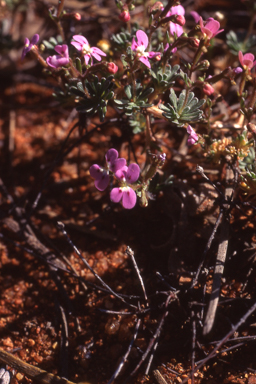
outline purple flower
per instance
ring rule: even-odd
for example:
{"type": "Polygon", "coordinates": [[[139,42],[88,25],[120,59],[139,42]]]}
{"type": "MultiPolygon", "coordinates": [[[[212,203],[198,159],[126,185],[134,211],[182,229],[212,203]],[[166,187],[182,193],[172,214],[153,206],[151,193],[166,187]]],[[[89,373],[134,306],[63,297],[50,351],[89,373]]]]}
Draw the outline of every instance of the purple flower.
{"type": "Polygon", "coordinates": [[[187,132],[189,135],[189,139],[188,137],[187,143],[189,146],[194,145],[198,140],[198,136],[194,130],[189,124],[187,127],[187,132]]]}
{"type": "MultiPolygon", "coordinates": [[[[185,15],[185,11],[183,7],[184,6],[179,5],[177,6],[172,7],[170,11],[168,12],[166,16],[168,17],[174,15],[179,15],[183,16],[185,15]]],[[[179,37],[183,32],[183,27],[180,25],[176,23],[170,22],[170,34],[173,35],[174,35],[174,33],[179,37]]]]}
{"type": "Polygon", "coordinates": [[[149,68],[151,68],[150,62],[149,62],[148,58],[153,58],[161,54],[160,52],[145,52],[146,49],[148,45],[148,38],[145,32],[141,30],[136,31],[137,43],[134,37],[130,48],[134,51],[136,51],[136,55],[140,61],[144,64],[149,68]]]}
{"type": "Polygon", "coordinates": [[[46,59],[47,64],[52,67],[55,68],[61,67],[64,66],[69,63],[69,54],[68,47],[65,43],[64,45],[56,45],[54,49],[60,55],[56,55],[50,56],[46,59]]]}
{"type": "Polygon", "coordinates": [[[126,166],[119,170],[115,173],[116,177],[120,180],[122,184],[121,187],[113,188],[110,194],[110,199],[114,202],[119,203],[122,199],[122,204],[124,208],[128,209],[132,209],[136,204],[137,196],[135,192],[129,185],[130,184],[136,182],[139,177],[140,173],[140,167],[134,163],[129,165],[129,167],[126,166]]]}
{"type": "Polygon", "coordinates": [[[26,55],[34,46],[35,45],[38,43],[39,39],[39,35],[37,34],[36,34],[32,37],[31,41],[27,38],[25,38],[24,43],[24,47],[22,53],[22,60],[24,59],[26,55]]]}
{"type": "Polygon", "coordinates": [[[95,180],[95,186],[98,190],[103,191],[106,189],[109,183],[109,173],[110,171],[114,173],[122,169],[126,166],[126,160],[123,158],[118,158],[118,151],[113,148],[108,150],[105,156],[106,161],[107,165],[106,168],[100,167],[99,165],[95,164],[90,167],[90,174],[95,180]]]}
{"type": "Polygon", "coordinates": [[[88,65],[90,58],[91,60],[91,64],[93,64],[93,62],[92,58],[93,56],[96,60],[101,61],[101,56],[106,56],[106,55],[103,51],[96,47],[90,47],[88,40],[84,37],[80,35],[74,35],[73,38],[76,41],[71,43],[77,50],[81,51],[81,52],[84,57],[86,65],[88,65]]]}
{"type": "Polygon", "coordinates": [[[220,23],[212,18],[209,18],[204,25],[202,17],[200,17],[200,25],[202,33],[207,36],[209,40],[214,37],[218,34],[225,30],[223,29],[219,30],[220,26],[220,23]]]}

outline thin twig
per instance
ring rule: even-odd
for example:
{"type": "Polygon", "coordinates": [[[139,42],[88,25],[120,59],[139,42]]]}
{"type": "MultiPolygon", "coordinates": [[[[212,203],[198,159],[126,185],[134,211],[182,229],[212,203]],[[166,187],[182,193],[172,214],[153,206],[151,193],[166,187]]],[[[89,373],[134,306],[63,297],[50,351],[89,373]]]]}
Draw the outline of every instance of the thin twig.
{"type": "MultiPolygon", "coordinates": [[[[223,208],[225,211],[221,225],[220,239],[214,272],[212,291],[208,308],[203,328],[203,335],[207,335],[212,329],[214,322],[216,314],[217,306],[219,301],[219,297],[221,285],[221,280],[223,275],[225,262],[227,253],[229,234],[229,205],[225,204],[223,208]]],[[[225,189],[225,201],[231,201],[234,190],[233,184],[234,176],[233,170],[229,166],[226,171],[226,177],[227,185],[225,189]]]]}
{"type": "Polygon", "coordinates": [[[110,293],[123,302],[127,305],[133,308],[137,309],[137,307],[127,302],[119,295],[110,288],[101,278],[90,266],[86,259],[84,259],[77,247],[74,245],[72,241],[69,237],[65,229],[65,227],[63,223],[62,222],[58,222],[58,227],[61,231],[75,252],[83,262],[90,271],[110,293]]]}
{"type": "Polygon", "coordinates": [[[134,257],[134,253],[132,249],[128,246],[127,247],[125,253],[130,257],[132,261],[140,282],[142,289],[145,301],[148,302],[148,298],[146,292],[143,280],[139,270],[138,266],[134,257]]]}
{"type": "Polygon", "coordinates": [[[136,323],[134,334],[132,339],[128,347],[127,352],[126,352],[118,366],[118,367],[111,378],[108,382],[108,384],[111,384],[116,378],[119,374],[130,353],[135,340],[137,339],[138,331],[141,324],[141,319],[138,319],[137,324],[136,323]]]}

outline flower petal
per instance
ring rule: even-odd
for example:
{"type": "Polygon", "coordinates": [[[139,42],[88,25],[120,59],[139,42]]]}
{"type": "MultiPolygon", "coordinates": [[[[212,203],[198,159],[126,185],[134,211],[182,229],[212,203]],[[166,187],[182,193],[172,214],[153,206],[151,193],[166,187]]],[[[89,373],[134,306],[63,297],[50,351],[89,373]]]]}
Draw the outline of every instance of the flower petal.
{"type": "Polygon", "coordinates": [[[243,66],[243,55],[242,51],[239,51],[238,55],[239,59],[241,65],[243,66]]]}
{"type": "Polygon", "coordinates": [[[111,201],[112,201],[116,203],[118,203],[121,199],[123,195],[123,193],[122,188],[114,188],[111,190],[110,197],[111,201]]]}
{"type": "Polygon", "coordinates": [[[105,53],[100,49],[96,47],[91,47],[91,50],[94,54],[94,52],[99,55],[103,56],[107,56],[106,53],[105,53]]]}
{"type": "Polygon", "coordinates": [[[183,34],[183,27],[175,23],[171,22],[170,23],[170,34],[173,35],[174,35],[175,32],[177,36],[178,37],[183,34]]]}
{"type": "Polygon", "coordinates": [[[79,35],[75,35],[74,34],[73,39],[82,45],[87,44],[85,45],[89,45],[88,40],[83,36],[79,35]]]}
{"type": "Polygon", "coordinates": [[[132,183],[134,183],[139,178],[140,172],[140,167],[135,163],[131,163],[133,164],[130,164],[127,171],[126,178],[127,182],[132,183]]]}
{"type": "Polygon", "coordinates": [[[147,57],[143,56],[139,58],[139,62],[140,61],[144,64],[149,68],[151,68],[150,62],[149,61],[147,57]]]}
{"type": "Polygon", "coordinates": [[[170,15],[180,15],[184,16],[185,14],[185,10],[183,6],[179,5],[175,6],[173,6],[170,11],[170,15]]]}
{"type": "Polygon", "coordinates": [[[128,168],[129,167],[125,166],[123,167],[122,168],[122,169],[117,170],[115,174],[116,177],[120,180],[126,179],[126,175],[128,168]]]}
{"type": "Polygon", "coordinates": [[[38,43],[39,39],[39,35],[37,34],[36,34],[32,37],[31,41],[31,45],[34,45],[38,43]]]}
{"type": "Polygon", "coordinates": [[[143,45],[145,48],[146,49],[148,45],[148,38],[145,32],[141,30],[138,30],[136,33],[137,41],[139,46],[143,45]]]}
{"type": "Polygon", "coordinates": [[[215,36],[220,27],[220,23],[216,20],[213,19],[213,20],[208,21],[205,26],[205,28],[206,28],[212,32],[213,36],[215,36]]]}
{"type": "Polygon", "coordinates": [[[134,51],[137,49],[138,45],[136,41],[135,42],[135,38],[133,38],[131,46],[131,49],[134,51]]]}
{"type": "Polygon", "coordinates": [[[92,52],[91,54],[96,60],[101,61],[102,60],[101,56],[96,53],[97,52],[92,52]]]}
{"type": "Polygon", "coordinates": [[[71,42],[72,45],[78,50],[82,50],[82,45],[80,43],[76,42],[71,42]]]}
{"type": "Polygon", "coordinates": [[[119,170],[122,170],[126,165],[126,159],[122,158],[118,158],[120,159],[115,160],[113,164],[112,165],[111,163],[110,170],[115,173],[119,170]]]}
{"type": "Polygon", "coordinates": [[[97,180],[101,178],[101,175],[103,172],[104,171],[103,168],[96,164],[93,164],[90,168],[89,170],[90,174],[93,178],[97,180]]]}
{"type": "Polygon", "coordinates": [[[64,57],[68,58],[69,57],[68,46],[65,44],[61,45],[56,45],[54,49],[55,49],[55,51],[64,57]]]}
{"type": "Polygon", "coordinates": [[[112,148],[108,150],[105,156],[106,161],[111,164],[115,162],[114,161],[118,158],[118,154],[119,155],[117,150],[113,148],[112,148]]]}
{"type": "Polygon", "coordinates": [[[135,192],[132,188],[128,187],[127,186],[124,190],[123,188],[123,195],[122,204],[125,209],[131,209],[135,206],[137,198],[137,196],[135,192]]]}
{"type": "Polygon", "coordinates": [[[196,23],[198,23],[200,19],[200,15],[195,11],[191,11],[190,14],[194,19],[196,23]]]}
{"type": "Polygon", "coordinates": [[[106,171],[103,171],[101,175],[101,178],[99,180],[95,180],[95,187],[100,191],[104,191],[107,187],[109,183],[109,176],[106,171]]]}
{"type": "Polygon", "coordinates": [[[85,63],[87,66],[91,57],[91,55],[89,54],[87,54],[85,55],[84,56],[85,63]]]}

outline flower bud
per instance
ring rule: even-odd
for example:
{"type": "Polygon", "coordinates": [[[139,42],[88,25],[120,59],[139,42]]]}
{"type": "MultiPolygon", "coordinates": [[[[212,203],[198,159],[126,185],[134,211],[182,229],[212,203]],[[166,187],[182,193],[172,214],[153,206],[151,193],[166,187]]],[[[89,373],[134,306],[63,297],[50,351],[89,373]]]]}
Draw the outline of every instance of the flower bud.
{"type": "Polygon", "coordinates": [[[107,69],[109,73],[114,74],[118,71],[118,67],[115,63],[111,62],[107,64],[107,69]]]}
{"type": "Polygon", "coordinates": [[[162,3],[163,2],[158,1],[149,9],[149,13],[151,14],[155,14],[160,11],[162,12],[162,10],[164,7],[162,3]]]}
{"type": "Polygon", "coordinates": [[[205,83],[203,87],[203,91],[206,95],[210,95],[214,93],[214,89],[209,83],[205,83]]]}
{"type": "Polygon", "coordinates": [[[126,10],[124,11],[119,15],[119,19],[124,22],[128,22],[130,19],[130,15],[129,11],[126,10]]]}
{"type": "Polygon", "coordinates": [[[189,41],[189,43],[192,47],[197,48],[199,47],[200,41],[199,39],[195,38],[190,38],[189,41]]]}
{"type": "Polygon", "coordinates": [[[175,23],[181,26],[185,26],[184,25],[186,21],[184,16],[182,15],[177,15],[175,23]]]}

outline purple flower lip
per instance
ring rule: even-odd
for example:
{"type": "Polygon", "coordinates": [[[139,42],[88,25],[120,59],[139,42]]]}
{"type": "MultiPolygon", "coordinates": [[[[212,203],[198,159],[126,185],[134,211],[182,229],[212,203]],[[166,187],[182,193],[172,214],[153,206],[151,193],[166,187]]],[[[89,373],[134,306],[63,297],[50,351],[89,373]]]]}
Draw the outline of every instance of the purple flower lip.
{"type": "Polygon", "coordinates": [[[109,183],[109,175],[110,171],[114,173],[119,170],[125,167],[126,165],[126,160],[123,158],[118,158],[118,151],[113,148],[108,150],[105,156],[107,166],[104,168],[96,164],[92,165],[90,168],[90,174],[95,180],[95,186],[98,190],[103,191],[106,189],[109,183]]]}
{"type": "MultiPolygon", "coordinates": [[[[180,25],[176,23],[170,22],[170,34],[174,36],[174,32],[177,36],[177,37],[181,36],[183,33],[183,27],[180,25]]],[[[178,15],[183,16],[185,15],[185,10],[183,6],[179,5],[177,6],[173,6],[166,16],[167,17],[174,15],[178,15]]]]}
{"type": "Polygon", "coordinates": [[[122,199],[122,204],[125,209],[131,209],[135,206],[137,198],[136,192],[128,185],[135,182],[138,180],[140,173],[140,169],[138,165],[134,163],[129,165],[129,167],[126,166],[119,170],[115,173],[116,177],[121,181],[121,187],[113,188],[110,194],[110,199],[114,202],[119,203],[122,199]]]}
{"type": "Polygon", "coordinates": [[[87,39],[83,36],[79,35],[74,35],[73,38],[76,41],[72,41],[71,43],[77,50],[81,51],[81,52],[84,57],[86,65],[88,65],[90,58],[91,60],[91,64],[93,64],[93,60],[92,58],[93,56],[96,60],[100,61],[102,60],[101,56],[106,56],[106,55],[103,51],[96,47],[90,47],[90,46],[87,39]]]}
{"type": "Polygon", "coordinates": [[[22,53],[21,59],[23,60],[28,52],[38,43],[39,39],[39,35],[37,34],[36,34],[32,37],[31,41],[27,38],[25,38],[24,43],[24,47],[22,53]]]}
{"type": "Polygon", "coordinates": [[[148,58],[153,58],[162,54],[159,52],[154,52],[152,51],[148,52],[144,51],[147,49],[148,43],[148,38],[145,32],[139,29],[136,33],[137,43],[134,37],[132,41],[131,49],[136,52],[136,55],[141,62],[149,68],[151,68],[150,62],[149,62],[148,58]]]}
{"type": "Polygon", "coordinates": [[[69,62],[69,54],[68,47],[65,43],[64,45],[56,45],[54,49],[60,55],[56,55],[50,56],[46,59],[47,64],[52,67],[55,68],[61,67],[67,65],[69,62]]]}

